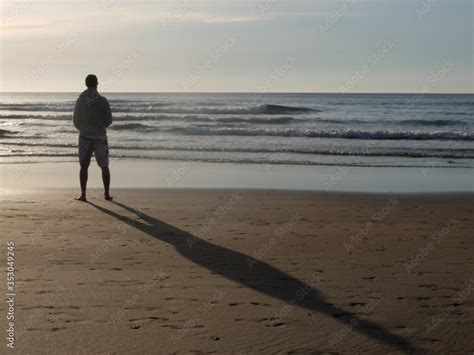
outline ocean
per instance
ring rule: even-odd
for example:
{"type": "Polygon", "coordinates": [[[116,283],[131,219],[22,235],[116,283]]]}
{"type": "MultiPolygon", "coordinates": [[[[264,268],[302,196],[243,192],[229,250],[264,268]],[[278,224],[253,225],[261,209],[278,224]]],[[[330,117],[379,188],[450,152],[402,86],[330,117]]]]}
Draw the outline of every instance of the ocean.
{"type": "MultiPolygon", "coordinates": [[[[114,121],[108,132],[111,158],[130,159],[151,159],[265,164],[409,167],[437,167],[474,168],[474,95],[466,94],[453,95],[431,94],[312,94],[138,93],[104,93],[111,105],[114,121]]],[[[72,112],[78,93],[1,93],[0,98],[0,161],[37,161],[74,160],[77,153],[77,132],[72,124],[72,112]]]]}

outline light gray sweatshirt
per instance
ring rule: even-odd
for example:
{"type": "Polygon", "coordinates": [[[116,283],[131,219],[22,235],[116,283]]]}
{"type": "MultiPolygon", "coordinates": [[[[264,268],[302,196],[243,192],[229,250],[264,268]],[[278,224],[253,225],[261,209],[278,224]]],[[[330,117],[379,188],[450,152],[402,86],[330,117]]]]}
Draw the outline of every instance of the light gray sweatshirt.
{"type": "Polygon", "coordinates": [[[79,130],[80,136],[86,138],[105,139],[107,138],[106,129],[112,122],[112,116],[109,103],[107,99],[99,94],[95,89],[88,89],[81,93],[75,104],[73,119],[74,126],[79,130]]]}

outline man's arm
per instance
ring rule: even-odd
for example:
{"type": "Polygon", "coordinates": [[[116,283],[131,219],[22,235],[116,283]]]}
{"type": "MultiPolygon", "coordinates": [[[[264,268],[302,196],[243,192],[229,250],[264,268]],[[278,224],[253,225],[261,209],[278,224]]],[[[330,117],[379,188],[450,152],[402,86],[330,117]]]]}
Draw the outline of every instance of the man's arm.
{"type": "Polygon", "coordinates": [[[75,104],[73,116],[73,122],[76,129],[80,130],[81,122],[81,106],[79,100],[80,99],[78,99],[75,104]]]}
{"type": "Polygon", "coordinates": [[[113,120],[112,117],[112,115],[109,103],[107,99],[105,99],[105,126],[107,127],[111,125],[113,120]]]}

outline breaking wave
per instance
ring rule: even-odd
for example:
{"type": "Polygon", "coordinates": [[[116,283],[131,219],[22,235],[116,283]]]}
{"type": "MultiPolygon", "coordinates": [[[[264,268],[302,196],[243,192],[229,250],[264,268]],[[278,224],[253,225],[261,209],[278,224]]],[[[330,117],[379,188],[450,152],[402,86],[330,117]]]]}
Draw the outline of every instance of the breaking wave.
{"type": "Polygon", "coordinates": [[[322,130],[300,129],[265,129],[229,128],[199,127],[194,126],[188,127],[172,128],[167,131],[184,135],[211,136],[266,136],[289,137],[333,138],[350,139],[375,140],[453,140],[470,141],[474,140],[474,135],[467,133],[441,132],[401,132],[379,131],[343,130],[322,130]]]}

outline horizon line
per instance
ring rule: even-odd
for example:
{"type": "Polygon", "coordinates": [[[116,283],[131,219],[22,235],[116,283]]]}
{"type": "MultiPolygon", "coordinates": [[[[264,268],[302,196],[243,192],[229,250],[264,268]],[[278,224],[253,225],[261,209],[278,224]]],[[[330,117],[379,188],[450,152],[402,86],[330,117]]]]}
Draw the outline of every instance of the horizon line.
{"type": "MultiPolygon", "coordinates": [[[[326,91],[328,92],[320,91],[287,91],[289,92],[281,91],[263,92],[241,91],[193,91],[189,92],[183,91],[101,91],[99,92],[114,94],[254,94],[258,95],[277,94],[329,94],[352,95],[362,94],[360,95],[373,94],[371,95],[379,94],[384,95],[388,94],[397,95],[438,95],[474,95],[474,92],[428,92],[430,93],[422,92],[336,92],[326,91]]],[[[0,91],[0,94],[32,94],[36,93],[40,94],[43,93],[60,94],[62,93],[67,94],[80,92],[80,90],[76,91],[0,91]]]]}

